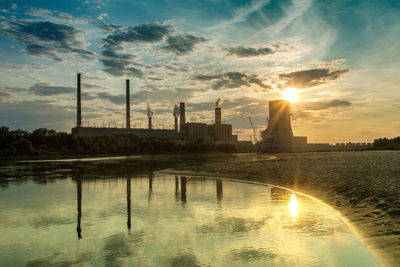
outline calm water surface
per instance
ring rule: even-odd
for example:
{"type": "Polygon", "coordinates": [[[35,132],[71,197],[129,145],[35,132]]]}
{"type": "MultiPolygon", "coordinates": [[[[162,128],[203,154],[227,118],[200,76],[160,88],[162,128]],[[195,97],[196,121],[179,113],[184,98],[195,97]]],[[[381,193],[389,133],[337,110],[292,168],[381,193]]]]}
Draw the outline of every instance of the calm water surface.
{"type": "Polygon", "coordinates": [[[294,266],[378,266],[377,261],[366,247],[332,211],[308,198],[279,188],[217,179],[206,179],[158,173],[153,170],[162,169],[158,164],[150,164],[145,160],[128,159],[124,161],[117,158],[107,162],[83,161],[78,164],[70,162],[59,163],[27,162],[2,166],[3,170],[9,168],[9,177],[4,177],[0,194],[0,265],[7,266],[100,265],[161,266],[294,266]]]}

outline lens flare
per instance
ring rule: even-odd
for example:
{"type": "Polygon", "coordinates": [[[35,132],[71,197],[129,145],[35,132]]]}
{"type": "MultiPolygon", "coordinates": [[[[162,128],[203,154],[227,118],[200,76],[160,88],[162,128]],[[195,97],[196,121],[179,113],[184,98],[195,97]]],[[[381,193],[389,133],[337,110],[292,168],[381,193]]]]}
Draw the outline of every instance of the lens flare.
{"type": "Polygon", "coordinates": [[[298,213],[298,205],[297,201],[296,196],[297,195],[293,194],[292,193],[290,202],[289,207],[290,213],[293,218],[297,217],[298,213]]]}
{"type": "Polygon", "coordinates": [[[286,100],[290,101],[292,103],[296,102],[298,98],[297,92],[296,88],[286,88],[282,93],[283,98],[286,100]]]}

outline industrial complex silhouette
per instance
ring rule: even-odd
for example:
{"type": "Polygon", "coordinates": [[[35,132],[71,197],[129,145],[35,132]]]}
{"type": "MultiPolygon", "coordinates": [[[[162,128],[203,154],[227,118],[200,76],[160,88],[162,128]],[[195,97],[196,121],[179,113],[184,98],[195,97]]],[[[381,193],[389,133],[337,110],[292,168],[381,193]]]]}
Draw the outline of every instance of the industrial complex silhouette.
{"type": "MultiPolygon", "coordinates": [[[[76,127],[72,128],[72,133],[81,136],[102,136],[124,134],[132,134],[144,138],[159,138],[173,140],[178,142],[185,141],[195,141],[202,140],[206,142],[225,143],[233,144],[239,146],[252,146],[252,143],[248,141],[238,141],[238,136],[232,134],[232,125],[222,123],[222,110],[220,106],[220,99],[217,100],[215,108],[215,119],[213,124],[209,124],[196,122],[186,122],[185,102],[181,102],[173,107],[174,129],[155,129],[152,125],[152,118],[154,113],[149,104],[147,110],[148,124],[148,128],[131,128],[130,97],[130,80],[126,79],[126,127],[122,128],[100,127],[85,127],[82,125],[81,96],[81,74],[77,74],[77,118],[76,127]]],[[[269,102],[269,119],[268,126],[265,130],[261,131],[262,140],[257,144],[263,148],[278,150],[302,150],[329,149],[329,144],[308,144],[306,136],[294,136],[290,120],[291,115],[290,106],[290,102],[286,100],[274,100],[269,102]]]]}

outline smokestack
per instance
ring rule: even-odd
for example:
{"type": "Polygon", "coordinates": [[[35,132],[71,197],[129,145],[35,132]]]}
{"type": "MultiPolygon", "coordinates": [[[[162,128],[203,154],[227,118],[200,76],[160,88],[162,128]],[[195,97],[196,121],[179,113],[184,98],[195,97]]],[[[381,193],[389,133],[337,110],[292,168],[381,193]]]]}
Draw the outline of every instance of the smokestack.
{"type": "Polygon", "coordinates": [[[180,112],[180,108],[176,105],[178,104],[175,104],[173,110],[173,114],[174,118],[175,128],[174,126],[175,131],[178,131],[178,117],[180,112]]]}
{"type": "Polygon", "coordinates": [[[126,128],[130,129],[130,80],[128,79],[126,79],[126,128]]]}
{"type": "Polygon", "coordinates": [[[215,105],[216,105],[215,112],[215,124],[216,124],[220,125],[221,123],[221,108],[219,107],[223,102],[224,101],[220,98],[218,98],[215,105]]]}
{"type": "Polygon", "coordinates": [[[174,117],[174,127],[175,131],[178,131],[178,117],[174,117]]]}
{"type": "Polygon", "coordinates": [[[185,104],[184,102],[180,102],[180,132],[182,132],[182,128],[185,124],[186,123],[185,116],[185,104]]]}
{"type": "Polygon", "coordinates": [[[149,103],[148,101],[147,104],[147,109],[148,123],[149,129],[152,129],[152,118],[154,114],[154,112],[153,112],[149,103]]]}
{"type": "Polygon", "coordinates": [[[216,107],[215,110],[215,124],[216,124],[220,125],[221,123],[221,109],[220,107],[216,107]]]}
{"type": "Polygon", "coordinates": [[[77,127],[81,127],[82,123],[81,110],[81,75],[79,72],[77,75],[77,127]]]}

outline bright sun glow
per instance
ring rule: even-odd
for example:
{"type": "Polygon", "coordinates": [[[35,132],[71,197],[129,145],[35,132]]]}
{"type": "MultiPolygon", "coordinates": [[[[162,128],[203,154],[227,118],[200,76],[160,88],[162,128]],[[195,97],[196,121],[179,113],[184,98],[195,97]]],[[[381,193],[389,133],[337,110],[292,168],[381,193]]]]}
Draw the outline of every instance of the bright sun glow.
{"type": "Polygon", "coordinates": [[[292,217],[297,217],[298,211],[298,206],[296,196],[297,195],[293,194],[292,193],[290,203],[289,205],[290,213],[292,217]]]}
{"type": "Polygon", "coordinates": [[[282,93],[283,98],[286,100],[290,101],[292,103],[296,102],[298,98],[297,92],[296,88],[286,88],[282,93]]]}

